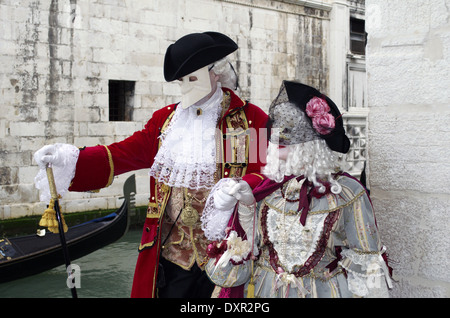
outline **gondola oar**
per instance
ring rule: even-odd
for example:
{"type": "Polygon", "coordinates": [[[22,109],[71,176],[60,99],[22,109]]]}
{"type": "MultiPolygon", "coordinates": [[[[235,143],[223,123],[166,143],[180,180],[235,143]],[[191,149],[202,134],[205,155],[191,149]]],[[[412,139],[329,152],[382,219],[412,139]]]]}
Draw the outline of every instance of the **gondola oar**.
{"type": "MultiPolygon", "coordinates": [[[[60,211],[58,195],[54,178],[53,171],[49,164],[46,169],[49,186],[51,197],[51,201],[48,209],[44,213],[39,225],[48,227],[49,231],[56,233],[59,233],[64,258],[69,279],[72,279],[72,273],[68,271],[71,269],[68,249],[64,234],[68,228],[60,211]],[[57,224],[54,222],[57,221],[57,224]]],[[[73,298],[77,298],[77,293],[75,285],[72,280],[71,292],[73,298]]]]}

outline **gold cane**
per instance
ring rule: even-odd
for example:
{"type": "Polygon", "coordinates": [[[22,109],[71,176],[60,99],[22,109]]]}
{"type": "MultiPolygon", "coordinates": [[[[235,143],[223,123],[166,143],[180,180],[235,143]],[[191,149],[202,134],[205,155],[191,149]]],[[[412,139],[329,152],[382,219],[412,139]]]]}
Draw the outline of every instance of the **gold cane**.
{"type": "MultiPolygon", "coordinates": [[[[52,168],[49,163],[46,169],[47,176],[49,183],[49,187],[51,196],[51,200],[49,206],[45,211],[39,223],[40,226],[44,226],[48,227],[48,230],[54,233],[59,233],[62,248],[67,272],[70,265],[70,261],[68,249],[64,233],[67,232],[68,228],[60,211],[59,200],[57,192],[52,168]]],[[[77,298],[77,294],[75,284],[72,284],[71,290],[73,298],[77,298]]],[[[71,273],[68,272],[69,278],[71,277],[71,273]]]]}

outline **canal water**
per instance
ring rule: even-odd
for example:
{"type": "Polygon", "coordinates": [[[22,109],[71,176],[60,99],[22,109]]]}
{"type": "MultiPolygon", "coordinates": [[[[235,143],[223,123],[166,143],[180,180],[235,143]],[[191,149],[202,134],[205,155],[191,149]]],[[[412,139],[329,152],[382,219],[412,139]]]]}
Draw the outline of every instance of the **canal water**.
{"type": "MultiPolygon", "coordinates": [[[[79,298],[130,298],[132,282],[138,253],[138,248],[142,232],[142,230],[133,229],[128,231],[121,239],[107,246],[81,258],[70,261],[74,265],[78,265],[80,270],[80,288],[77,288],[77,294],[79,298]]],[[[65,264],[55,268],[39,274],[10,282],[0,284],[0,298],[71,298],[72,294],[66,283],[67,276],[65,268],[65,264]]]]}

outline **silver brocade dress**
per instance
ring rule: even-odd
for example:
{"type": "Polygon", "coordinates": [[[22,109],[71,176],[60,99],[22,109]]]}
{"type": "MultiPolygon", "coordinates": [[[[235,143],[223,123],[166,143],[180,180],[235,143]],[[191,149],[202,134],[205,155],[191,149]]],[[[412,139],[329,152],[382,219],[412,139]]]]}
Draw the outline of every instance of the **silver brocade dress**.
{"type": "MultiPolygon", "coordinates": [[[[208,275],[215,284],[222,287],[235,287],[244,284],[244,297],[246,297],[251,277],[254,284],[254,297],[267,298],[286,298],[309,297],[314,298],[347,297],[389,297],[387,287],[391,285],[387,267],[382,257],[384,248],[381,243],[370,200],[365,190],[357,181],[345,176],[341,176],[337,179],[343,190],[339,195],[328,194],[319,199],[312,198],[308,215],[304,226],[299,222],[298,203],[295,199],[299,197],[301,183],[294,178],[253,207],[257,220],[257,228],[254,232],[254,243],[259,247],[260,255],[256,261],[233,262],[229,261],[223,266],[216,266],[218,259],[211,258],[206,268],[208,275]]],[[[241,204],[238,209],[252,209],[241,204]]]]}

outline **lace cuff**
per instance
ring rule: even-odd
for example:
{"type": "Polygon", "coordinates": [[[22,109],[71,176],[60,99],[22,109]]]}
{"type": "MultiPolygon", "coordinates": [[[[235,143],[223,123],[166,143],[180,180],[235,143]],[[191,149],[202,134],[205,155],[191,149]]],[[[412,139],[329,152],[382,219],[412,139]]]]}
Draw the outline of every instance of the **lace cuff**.
{"type": "Polygon", "coordinates": [[[341,254],[343,258],[339,263],[347,272],[348,278],[348,286],[350,291],[354,294],[361,297],[388,297],[388,292],[385,284],[390,288],[392,287],[388,269],[384,260],[381,255],[384,251],[384,247],[381,252],[371,253],[358,252],[351,249],[343,250],[341,254]]]}
{"type": "Polygon", "coordinates": [[[246,233],[247,234],[247,238],[251,238],[253,235],[254,222],[254,218],[256,207],[256,202],[249,205],[244,204],[241,202],[239,202],[238,209],[239,221],[242,227],[246,233]]]}
{"type": "MultiPolygon", "coordinates": [[[[72,145],[59,143],[61,144],[55,144],[56,150],[59,154],[59,158],[58,162],[53,164],[52,168],[54,176],[57,193],[62,197],[67,192],[71,182],[75,175],[76,164],[79,156],[79,149],[72,145]]],[[[51,198],[47,176],[45,169],[41,168],[35,178],[35,186],[40,192],[40,202],[49,202],[51,198]]]]}
{"type": "Polygon", "coordinates": [[[207,239],[211,241],[219,241],[225,238],[226,234],[226,229],[231,216],[234,210],[234,207],[228,210],[220,210],[215,207],[214,202],[214,193],[226,185],[229,179],[221,179],[215,184],[210,193],[207,199],[201,218],[202,225],[202,229],[204,232],[207,239]]]}

